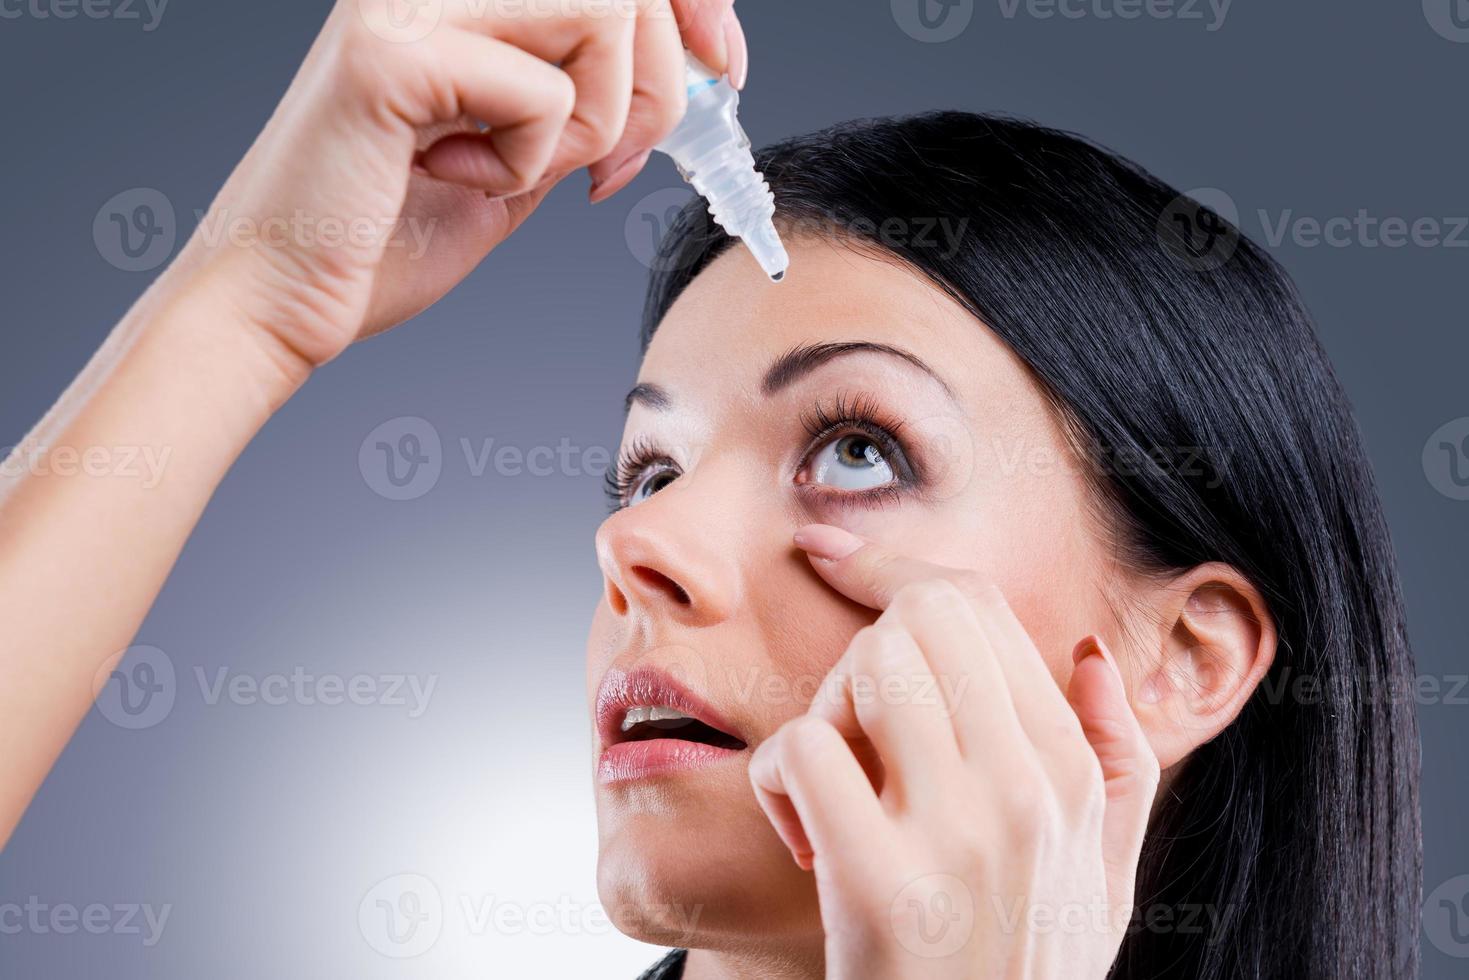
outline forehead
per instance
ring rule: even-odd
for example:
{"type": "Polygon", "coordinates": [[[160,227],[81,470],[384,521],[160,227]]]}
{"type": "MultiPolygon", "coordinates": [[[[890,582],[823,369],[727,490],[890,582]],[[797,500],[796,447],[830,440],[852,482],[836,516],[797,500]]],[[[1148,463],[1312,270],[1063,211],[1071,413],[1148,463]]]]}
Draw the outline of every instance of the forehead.
{"type": "Polygon", "coordinates": [[[966,407],[978,414],[989,403],[1010,404],[1039,397],[1026,372],[1007,347],[954,299],[905,264],[826,239],[805,237],[787,244],[792,264],[783,283],[770,283],[746,251],[737,245],[725,252],[695,278],[664,317],[645,356],[639,378],[678,391],[736,394],[757,391],[764,371],[777,357],[800,345],[867,340],[897,347],[916,355],[946,381],[966,407]]]}

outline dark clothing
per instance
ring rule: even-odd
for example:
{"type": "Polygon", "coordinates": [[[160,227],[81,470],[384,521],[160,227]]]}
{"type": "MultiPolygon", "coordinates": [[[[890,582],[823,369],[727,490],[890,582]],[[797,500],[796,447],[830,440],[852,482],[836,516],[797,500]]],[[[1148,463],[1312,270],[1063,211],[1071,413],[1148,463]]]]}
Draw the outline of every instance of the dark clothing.
{"type": "Polygon", "coordinates": [[[684,970],[684,966],[687,953],[687,949],[674,949],[657,963],[641,974],[638,980],[681,980],[684,970]]]}

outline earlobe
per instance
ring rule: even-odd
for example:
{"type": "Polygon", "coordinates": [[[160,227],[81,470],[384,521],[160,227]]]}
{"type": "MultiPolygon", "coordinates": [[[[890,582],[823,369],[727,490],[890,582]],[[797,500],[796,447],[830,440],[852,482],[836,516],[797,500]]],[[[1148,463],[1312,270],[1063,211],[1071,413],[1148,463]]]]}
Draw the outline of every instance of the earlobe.
{"type": "Polygon", "coordinates": [[[1238,715],[1272,665],[1276,644],[1276,629],[1263,596],[1249,580],[1234,568],[1218,562],[1194,567],[1159,588],[1153,604],[1154,621],[1159,625],[1157,648],[1134,685],[1136,713],[1164,770],[1174,765],[1224,730],[1238,715]]]}

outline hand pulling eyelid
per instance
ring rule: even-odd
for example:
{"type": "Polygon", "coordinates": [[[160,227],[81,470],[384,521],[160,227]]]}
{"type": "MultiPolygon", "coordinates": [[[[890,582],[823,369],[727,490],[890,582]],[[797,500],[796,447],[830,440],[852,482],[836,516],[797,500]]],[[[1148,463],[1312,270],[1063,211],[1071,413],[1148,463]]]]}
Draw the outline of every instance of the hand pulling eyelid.
{"type": "Polygon", "coordinates": [[[774,226],[774,198],[762,174],[756,169],[748,138],[737,120],[738,93],[726,77],[719,77],[686,51],[686,77],[688,108],[679,126],[654,148],[672,157],[682,177],[707,201],[712,219],[730,236],[740,238],[772,281],[782,281],[790,260],[774,226]]]}

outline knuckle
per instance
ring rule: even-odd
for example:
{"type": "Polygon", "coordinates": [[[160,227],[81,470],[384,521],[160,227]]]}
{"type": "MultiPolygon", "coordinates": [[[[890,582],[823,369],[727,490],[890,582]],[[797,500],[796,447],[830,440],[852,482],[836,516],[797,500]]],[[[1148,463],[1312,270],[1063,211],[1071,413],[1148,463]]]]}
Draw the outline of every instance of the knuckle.
{"type": "Polygon", "coordinates": [[[874,682],[880,684],[890,678],[906,676],[911,671],[913,666],[909,647],[906,641],[906,632],[892,627],[887,627],[878,631],[875,637],[872,660],[870,664],[874,682]]]}
{"type": "Polygon", "coordinates": [[[1101,810],[1105,806],[1106,782],[1100,761],[1094,753],[1089,752],[1069,754],[1061,764],[1062,775],[1061,783],[1085,810],[1101,810]]]}
{"type": "Polygon", "coordinates": [[[904,584],[895,595],[893,604],[899,606],[902,611],[920,614],[927,614],[957,607],[966,600],[955,584],[944,578],[933,578],[904,584]]]}
{"type": "Polygon", "coordinates": [[[364,83],[376,80],[379,84],[384,76],[400,65],[403,58],[415,46],[389,44],[374,29],[364,13],[364,19],[349,19],[349,26],[338,35],[334,49],[336,64],[339,73],[346,81],[364,83]]]}
{"type": "Polygon", "coordinates": [[[588,163],[600,160],[609,155],[616,146],[621,134],[617,126],[599,114],[595,114],[582,105],[573,109],[569,132],[581,157],[588,163]]]}
{"type": "Polygon", "coordinates": [[[535,187],[539,179],[537,175],[525,169],[522,165],[505,161],[505,170],[510,175],[509,179],[496,181],[495,193],[502,195],[516,195],[528,192],[535,187]]]}
{"type": "Polygon", "coordinates": [[[574,81],[567,72],[559,68],[553,68],[548,78],[547,87],[547,115],[563,124],[570,119],[576,107],[577,91],[574,81]]]}
{"type": "Polygon", "coordinates": [[[890,577],[889,570],[897,560],[897,555],[884,552],[871,553],[871,548],[860,550],[854,554],[860,557],[856,563],[856,576],[858,583],[865,591],[878,596],[890,596],[895,599],[897,594],[889,584],[890,577]]]}
{"type": "Polygon", "coordinates": [[[989,578],[976,571],[966,569],[955,573],[951,579],[957,588],[973,603],[982,608],[988,609],[1001,607],[1006,603],[1000,587],[989,578]]]}
{"type": "Polygon", "coordinates": [[[797,717],[786,723],[782,730],[783,749],[790,758],[810,761],[819,761],[828,750],[835,732],[827,722],[812,715],[806,714],[797,717]]]}
{"type": "Polygon", "coordinates": [[[1049,815],[1051,807],[1048,793],[1037,778],[1030,776],[1014,780],[1001,794],[1002,806],[1008,824],[1013,831],[1030,832],[1049,815]]]}

